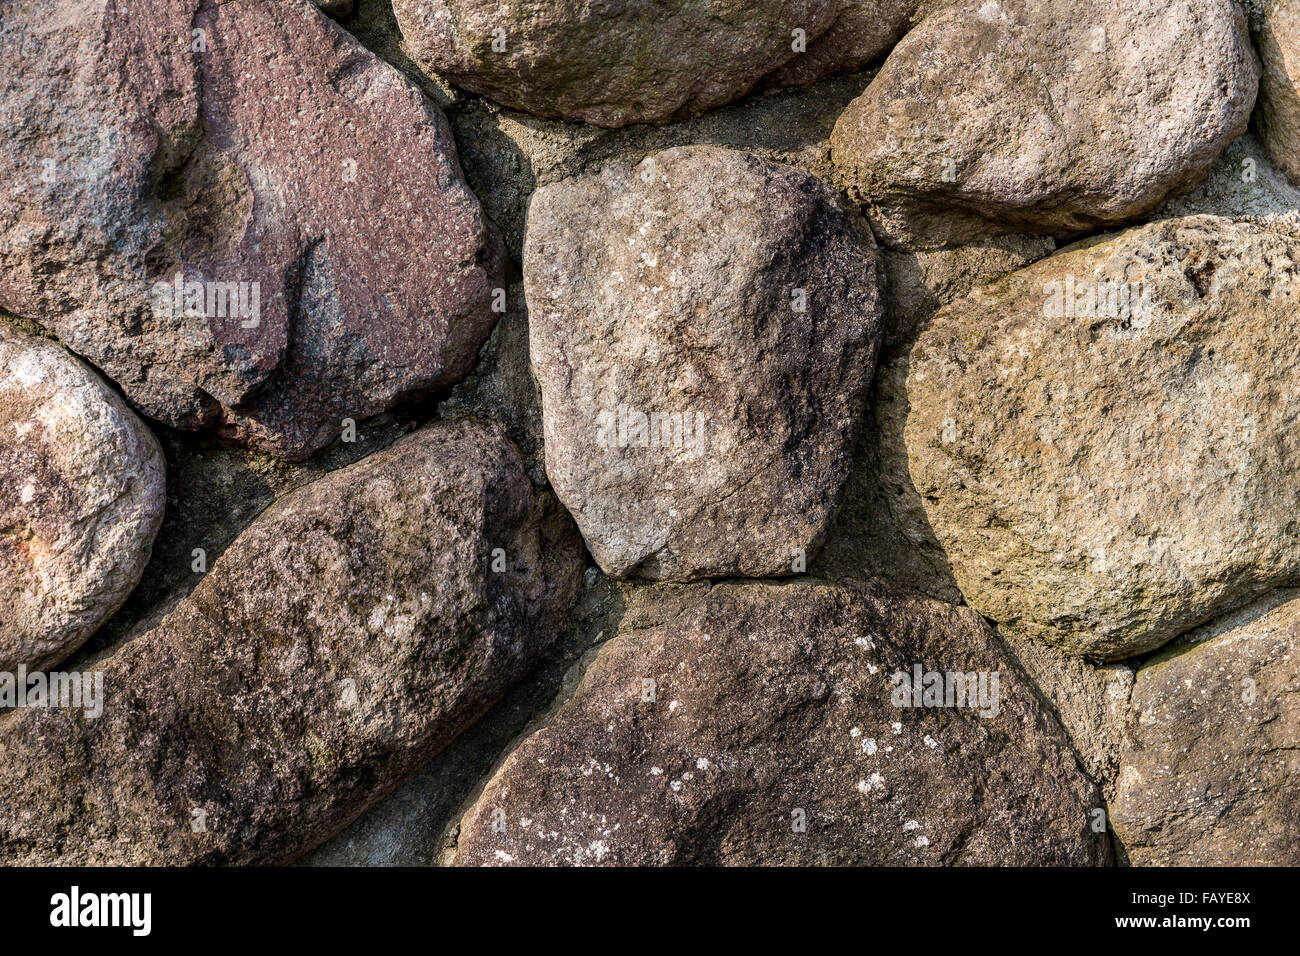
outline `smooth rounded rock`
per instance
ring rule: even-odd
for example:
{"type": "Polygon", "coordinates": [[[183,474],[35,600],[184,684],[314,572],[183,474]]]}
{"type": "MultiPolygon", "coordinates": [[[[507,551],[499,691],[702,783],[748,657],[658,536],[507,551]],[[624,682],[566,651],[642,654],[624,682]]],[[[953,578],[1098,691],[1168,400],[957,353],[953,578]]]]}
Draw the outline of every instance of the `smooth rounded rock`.
{"type": "Polygon", "coordinates": [[[903,34],[919,0],[799,0],[777,4],[769,0],[718,0],[704,4],[633,0],[617,3],[531,3],[524,0],[394,0],[394,10],[410,55],[424,68],[512,108],[545,117],[579,120],[607,127],[678,120],[733,101],[758,86],[811,82],[836,71],[861,69],[903,34]]]}
{"type": "Polygon", "coordinates": [[[0,673],[14,673],[19,664],[32,671],[52,666],[76,650],[122,603],[140,580],[163,516],[165,504],[165,469],[161,449],[150,431],[93,371],[54,342],[26,336],[0,321],[0,539],[0,673]]]}
{"type": "Polygon", "coordinates": [[[866,205],[877,236],[886,244],[914,248],[962,245],[982,236],[1020,232],[1071,234],[1128,221],[1152,209],[1167,195],[1201,176],[1232,139],[1245,131],[1257,93],[1258,69],[1243,15],[1233,0],[962,0],[927,18],[897,45],[866,91],[840,117],[831,139],[833,158],[850,192],[866,205]]]}

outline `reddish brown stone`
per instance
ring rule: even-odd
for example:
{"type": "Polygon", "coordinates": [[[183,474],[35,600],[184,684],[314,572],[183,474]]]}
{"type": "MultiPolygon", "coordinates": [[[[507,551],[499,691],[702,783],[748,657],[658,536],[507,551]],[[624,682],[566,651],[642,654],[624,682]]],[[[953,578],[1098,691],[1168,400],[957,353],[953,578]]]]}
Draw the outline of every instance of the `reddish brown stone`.
{"type": "Polygon", "coordinates": [[[0,28],[0,166],[11,170],[0,193],[0,306],[40,322],[113,378],[145,413],[185,429],[220,424],[234,437],[284,457],[300,458],[334,439],[344,418],[360,419],[462,378],[493,323],[492,289],[502,286],[502,247],[464,181],[446,118],[407,81],[303,1],[151,0],[96,6],[65,0],[35,0],[7,6],[0,28]],[[257,283],[256,307],[236,316],[169,316],[159,287],[180,273],[186,281],[257,283]]]}

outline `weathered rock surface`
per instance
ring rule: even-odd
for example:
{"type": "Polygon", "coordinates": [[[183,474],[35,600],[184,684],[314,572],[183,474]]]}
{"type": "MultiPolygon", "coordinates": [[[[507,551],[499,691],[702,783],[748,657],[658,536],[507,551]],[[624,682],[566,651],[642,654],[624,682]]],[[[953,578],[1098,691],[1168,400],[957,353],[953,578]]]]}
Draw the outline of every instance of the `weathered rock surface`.
{"type": "Polygon", "coordinates": [[[1200,176],[1229,142],[1246,129],[1257,91],[1258,70],[1242,13],[1230,0],[964,0],[927,18],[897,45],[868,89],[843,114],[832,137],[833,157],[852,195],[866,204],[877,236],[887,244],[920,247],[963,244],[978,236],[1009,232],[1074,233],[1133,219],[1200,176]]]}
{"type": "Polygon", "coordinates": [[[1300,4],[1293,0],[1259,0],[1255,34],[1255,41],[1262,65],[1259,100],[1255,115],[1255,125],[1274,159],[1296,183],[1300,185],[1300,4]]]}
{"type": "Polygon", "coordinates": [[[524,259],[532,361],[542,393],[546,468],[557,495],[574,516],[597,562],[610,575],[682,580],[705,576],[789,574],[798,550],[808,555],[819,545],[845,477],[881,330],[880,261],[864,222],[838,204],[831,190],[811,175],[734,151],[697,147],[663,151],[637,164],[611,163],[598,175],[577,177],[537,191],[530,207],[524,259]]]}
{"type": "Polygon", "coordinates": [[[493,426],[453,423],[436,425],[278,501],[229,547],[198,587],[153,629],[131,641],[103,664],[103,715],[95,720],[68,709],[22,710],[0,722],[0,859],[7,863],[261,864],[287,861],[339,830],[459,733],[520,677],[546,646],[555,617],[575,592],[581,567],[573,529],[541,527],[516,449],[493,426]]]}
{"type": "Polygon", "coordinates": [[[596,644],[616,631],[623,606],[619,594],[622,587],[590,566],[584,575],[584,585],[557,638],[537,667],[486,714],[378,805],[346,829],[298,861],[302,866],[432,866],[441,863],[450,843],[453,848],[455,827],[469,801],[534,720],[549,710],[559,690],[573,680],[574,665],[596,644]]]}
{"type": "Polygon", "coordinates": [[[151,432],[91,370],[53,342],[29,337],[0,322],[0,537],[0,672],[13,673],[20,664],[33,671],[55,664],[76,649],[125,600],[140,579],[163,516],[165,504],[165,474],[161,450],[151,432]]]}
{"type": "Polygon", "coordinates": [[[1133,865],[1298,865],[1300,859],[1300,654],[1300,593],[1290,592],[1288,601],[1248,620],[1239,616],[1195,637],[1196,644],[1174,646],[1139,670],[1132,697],[1135,715],[1126,743],[1111,820],[1121,849],[1133,865]]]}
{"type": "Polygon", "coordinates": [[[14,4],[0,24],[0,167],[13,170],[0,193],[0,306],[41,323],[121,385],[130,399],[149,415],[184,429],[220,424],[232,436],[283,457],[300,458],[336,439],[345,418],[358,420],[462,378],[492,326],[491,290],[502,286],[503,251],[462,176],[446,119],[408,82],[303,2],[145,0],[126,7],[58,0],[14,4]],[[179,276],[200,295],[182,301],[165,291],[179,276]]]}
{"type": "Polygon", "coordinates": [[[1300,448],[1300,340],[1295,336],[1297,237],[1248,223],[1206,216],[1160,222],[1058,253],[940,310],[910,352],[905,399],[890,406],[903,427],[911,480],[962,592],[973,607],[1004,626],[1078,654],[1113,660],[1153,649],[1186,630],[1300,578],[1300,531],[1295,494],[1300,448]]]}
{"type": "Polygon", "coordinates": [[[1129,703],[1135,676],[1134,669],[1122,663],[1095,665],[1081,659],[1067,656],[1038,642],[1005,631],[1002,636],[1030,679],[1042,692],[1065,729],[1091,778],[1100,785],[1109,800],[1113,795],[1125,730],[1131,713],[1129,703]]]}
{"type": "Polygon", "coordinates": [[[409,415],[386,414],[358,424],[354,441],[341,440],[301,462],[290,462],[221,440],[212,433],[190,432],[160,427],[154,431],[162,450],[167,476],[167,505],[151,556],[138,585],[126,601],[66,665],[76,668],[86,656],[100,656],[142,626],[144,618],[158,618],[199,584],[206,572],[229,544],[276,499],[384,448],[420,427],[409,415]]]}
{"type": "Polygon", "coordinates": [[[1152,215],[1152,219],[1177,218],[1193,215],[1217,215],[1249,220],[1271,228],[1275,227],[1300,234],[1300,191],[1273,161],[1266,149],[1255,135],[1248,133],[1235,140],[1213,165],[1207,176],[1194,186],[1164,202],[1152,215]]]}
{"type": "Polygon", "coordinates": [[[759,85],[805,83],[838,71],[856,71],[889,48],[905,31],[919,0],[802,0],[780,4],[767,0],[730,0],[700,4],[664,4],[640,0],[618,4],[538,4],[515,0],[394,0],[394,9],[410,56],[426,70],[443,74],[462,87],[538,116],[582,121],[612,128],[639,122],[664,123],[734,101],[759,85]]]}
{"type": "Polygon", "coordinates": [[[912,484],[902,430],[905,421],[907,354],[911,343],[939,308],[968,294],[973,288],[1015,271],[1053,252],[1056,243],[1049,237],[1009,236],[965,247],[928,251],[884,250],[888,278],[886,320],[880,357],[868,397],[866,419],[839,509],[812,570],[828,577],[849,576],[955,603],[964,602],[947,561],[926,520],[924,509],[912,484]]]}
{"type": "Polygon", "coordinates": [[[666,864],[1096,864],[1109,860],[1109,842],[1088,826],[1100,798],[1068,750],[1060,729],[1010,667],[1001,644],[975,612],[936,602],[892,599],[816,582],[692,587],[679,596],[664,588],[644,589],[633,600],[619,635],[600,649],[568,703],[509,757],[462,821],[456,862],[469,865],[666,864]],[[986,690],[997,674],[996,706],[984,709],[895,707],[893,674],[920,664],[927,671],[986,672],[986,690]]]}
{"type": "Polygon", "coordinates": [[[643,156],[673,147],[711,145],[747,151],[770,161],[801,168],[830,183],[835,178],[827,140],[840,114],[860,93],[870,76],[863,73],[833,76],[812,86],[793,86],[749,97],[684,121],[663,126],[640,124],[612,130],[584,123],[554,121],[504,109],[480,97],[460,92],[455,110],[449,114],[464,162],[467,179],[493,223],[501,229],[509,253],[521,261],[528,202],[536,189],[580,174],[597,173],[610,161],[643,156]]]}

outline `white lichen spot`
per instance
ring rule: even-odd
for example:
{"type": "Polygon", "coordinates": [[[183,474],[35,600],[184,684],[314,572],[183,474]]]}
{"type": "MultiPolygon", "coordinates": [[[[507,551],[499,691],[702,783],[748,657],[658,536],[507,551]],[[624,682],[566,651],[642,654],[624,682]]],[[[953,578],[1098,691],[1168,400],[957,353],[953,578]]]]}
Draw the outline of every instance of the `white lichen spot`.
{"type": "Polygon", "coordinates": [[[877,772],[872,774],[869,778],[859,781],[857,788],[861,793],[868,793],[873,790],[883,788],[884,782],[881,773],[877,772]]]}

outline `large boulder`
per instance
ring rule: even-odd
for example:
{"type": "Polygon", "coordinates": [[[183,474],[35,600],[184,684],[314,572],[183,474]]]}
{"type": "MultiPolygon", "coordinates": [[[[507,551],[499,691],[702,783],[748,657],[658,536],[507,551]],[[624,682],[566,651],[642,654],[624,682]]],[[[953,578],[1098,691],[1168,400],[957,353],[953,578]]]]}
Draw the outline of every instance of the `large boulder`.
{"type": "Polygon", "coordinates": [[[808,581],[789,584],[727,584],[677,595],[662,588],[644,589],[634,598],[620,632],[601,649],[568,701],[506,760],[461,823],[456,861],[468,865],[754,865],[1100,864],[1109,861],[1109,842],[1096,821],[1101,798],[1070,753],[1060,728],[1016,674],[994,632],[971,610],[926,600],[890,599],[843,587],[808,581]],[[983,708],[962,694],[929,696],[930,674],[945,681],[959,673],[984,690],[983,708]],[[911,679],[918,667],[926,676],[913,697],[897,675],[911,679]]]}
{"type": "Polygon", "coordinates": [[[359,420],[463,377],[493,323],[493,290],[502,286],[503,251],[463,178],[448,124],[412,84],[303,2],[144,0],[127,5],[62,0],[34,0],[9,7],[0,23],[0,166],[11,171],[0,188],[0,307],[40,323],[110,376],[146,414],[183,429],[221,424],[231,436],[283,457],[300,458],[336,439],[346,419],[359,420]]]}
{"type": "Polygon", "coordinates": [[[543,526],[517,451],[494,426],[457,423],[431,426],[368,458],[282,498],[232,543],[194,590],[152,629],[128,642],[101,665],[102,692],[95,707],[23,709],[0,722],[0,861],[11,864],[268,864],[288,861],[341,829],[458,734],[518,679],[546,648],[559,612],[576,591],[581,567],[576,533],[543,526]]]}
{"type": "Polygon", "coordinates": [[[33,671],[53,665],[77,649],[122,603],[139,581],[164,514],[165,472],[161,450],[154,436],[98,376],[57,344],[22,334],[0,321],[0,539],[0,673],[13,673],[20,664],[33,671]]]}
{"type": "Polygon", "coordinates": [[[908,359],[904,398],[887,404],[905,438],[911,483],[965,597],[980,612],[1015,631],[1055,644],[1073,654],[1114,660],[1154,649],[1184,631],[1300,577],[1300,530],[1295,495],[1300,463],[1300,342],[1295,333],[1297,290],[1292,285],[1300,244],[1295,235],[1225,218],[1203,216],[1159,222],[1063,251],[940,309],[918,339],[908,359]]]}
{"type": "Polygon", "coordinates": [[[1255,122],[1261,137],[1276,162],[1296,183],[1300,185],[1300,4],[1294,0],[1259,0],[1259,13],[1255,38],[1263,68],[1255,122]]]}
{"type": "Polygon", "coordinates": [[[833,157],[851,193],[866,204],[878,237],[890,245],[933,246],[962,244],[977,236],[1008,232],[1075,233],[1131,219],[1155,207],[1167,194],[1197,179],[1229,142],[1246,128],[1257,93],[1258,71],[1242,12],[1233,0],[960,0],[923,21],[897,45],[867,90],[843,113],[832,136],[833,157]]]}
{"type": "Polygon", "coordinates": [[[1132,697],[1134,715],[1126,741],[1111,818],[1117,840],[1131,864],[1173,866],[1300,865],[1300,696],[1300,594],[1293,591],[1271,598],[1267,605],[1222,621],[1165,652],[1139,669],[1132,697]]]}
{"type": "Polygon", "coordinates": [[[698,113],[739,98],[757,86],[811,82],[836,71],[861,69],[903,35],[919,0],[729,0],[706,3],[663,3],[646,0],[616,3],[534,3],[521,0],[394,0],[394,8],[409,54],[424,68],[510,107],[545,117],[583,121],[611,128],[639,122],[661,123],[698,113]]]}
{"type": "Polygon", "coordinates": [[[541,388],[547,474],[560,499],[573,514],[596,560],[609,575],[681,580],[706,576],[790,574],[819,545],[844,483],[882,328],[879,257],[865,224],[812,175],[746,154],[712,147],[687,147],[654,154],[638,164],[611,162],[598,174],[575,177],[537,191],[530,207],[524,261],[532,362],[541,388]]]}

